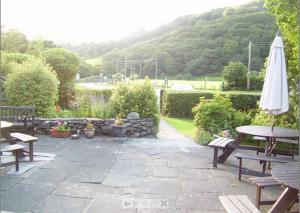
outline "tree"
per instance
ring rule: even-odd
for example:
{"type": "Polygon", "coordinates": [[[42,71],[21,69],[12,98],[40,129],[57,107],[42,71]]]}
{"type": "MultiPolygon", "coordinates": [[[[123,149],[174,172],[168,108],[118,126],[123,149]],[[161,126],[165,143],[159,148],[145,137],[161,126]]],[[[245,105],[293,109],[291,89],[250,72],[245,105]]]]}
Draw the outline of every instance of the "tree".
{"type": "Polygon", "coordinates": [[[298,59],[299,55],[299,18],[300,5],[298,0],[291,0],[287,1],[283,0],[265,0],[265,5],[271,15],[275,16],[277,24],[284,40],[288,71],[288,78],[290,97],[290,111],[287,113],[283,113],[282,118],[278,116],[282,121],[289,120],[294,124],[298,125],[299,107],[299,95],[298,91],[299,77],[299,63],[298,59]]]}
{"type": "Polygon", "coordinates": [[[247,69],[245,65],[240,62],[229,62],[229,64],[228,65],[224,67],[223,74],[224,79],[225,83],[225,87],[228,89],[243,89],[246,87],[247,73],[247,69]]]}
{"type": "Polygon", "coordinates": [[[58,87],[58,81],[55,72],[53,72],[49,65],[46,64],[40,59],[33,58],[35,59],[30,59],[21,64],[16,64],[14,68],[14,72],[8,75],[7,79],[4,84],[5,86],[5,94],[10,104],[15,105],[35,105],[38,116],[47,116],[50,112],[54,110],[54,105],[57,99],[58,87]]]}
{"type": "Polygon", "coordinates": [[[44,42],[41,38],[37,38],[33,40],[28,43],[27,53],[38,57],[41,55],[45,48],[45,46],[44,42]]]}
{"type": "Polygon", "coordinates": [[[78,73],[79,65],[79,59],[77,55],[67,50],[60,48],[53,48],[47,50],[43,52],[43,55],[47,63],[51,65],[56,73],[58,78],[60,82],[59,89],[59,99],[58,104],[64,108],[67,108],[71,105],[75,98],[75,93],[74,89],[75,83],[75,78],[77,71],[78,73]]]}
{"type": "Polygon", "coordinates": [[[1,34],[1,50],[4,50],[8,52],[16,52],[25,53],[27,49],[28,41],[25,35],[16,30],[10,30],[10,31],[2,33],[1,34]]]}

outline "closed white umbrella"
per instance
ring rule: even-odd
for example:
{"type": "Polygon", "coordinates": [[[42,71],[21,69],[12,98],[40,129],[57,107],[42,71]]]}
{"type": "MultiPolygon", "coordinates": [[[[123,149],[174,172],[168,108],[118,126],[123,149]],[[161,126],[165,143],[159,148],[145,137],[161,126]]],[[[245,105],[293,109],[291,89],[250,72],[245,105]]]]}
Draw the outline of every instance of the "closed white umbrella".
{"type": "Polygon", "coordinates": [[[288,86],[287,81],[286,66],[284,52],[284,48],[283,43],[281,37],[277,34],[271,46],[268,62],[266,74],[264,81],[264,84],[259,106],[261,109],[274,116],[288,111],[289,109],[288,86]]]}

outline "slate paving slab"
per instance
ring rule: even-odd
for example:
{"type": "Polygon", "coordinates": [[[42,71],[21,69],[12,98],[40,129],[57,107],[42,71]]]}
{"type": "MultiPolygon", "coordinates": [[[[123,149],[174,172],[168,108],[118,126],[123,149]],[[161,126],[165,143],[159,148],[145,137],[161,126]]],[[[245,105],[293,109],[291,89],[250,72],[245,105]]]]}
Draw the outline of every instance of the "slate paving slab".
{"type": "Polygon", "coordinates": [[[8,190],[15,185],[23,180],[25,178],[20,177],[16,177],[4,175],[2,176],[0,176],[0,190],[2,191],[6,191],[8,190]]]}
{"type": "Polygon", "coordinates": [[[52,186],[47,185],[27,184],[20,183],[16,185],[13,188],[8,191],[1,191],[1,208],[4,210],[8,211],[25,212],[29,212],[33,211],[35,206],[42,200],[46,198],[51,191],[52,191],[54,187],[52,186]]]}
{"type": "Polygon", "coordinates": [[[62,196],[50,195],[44,200],[35,208],[34,213],[80,213],[84,212],[84,209],[88,206],[92,199],[73,197],[68,197],[62,196]]]}

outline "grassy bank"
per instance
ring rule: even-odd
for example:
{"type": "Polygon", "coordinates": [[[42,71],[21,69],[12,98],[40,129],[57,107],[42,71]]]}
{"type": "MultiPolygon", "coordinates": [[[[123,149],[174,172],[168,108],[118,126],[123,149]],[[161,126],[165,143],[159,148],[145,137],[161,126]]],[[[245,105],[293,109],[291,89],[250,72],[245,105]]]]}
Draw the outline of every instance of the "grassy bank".
{"type": "Polygon", "coordinates": [[[166,122],[173,127],[179,132],[184,135],[188,136],[192,138],[195,138],[195,126],[193,125],[193,121],[192,119],[184,118],[178,118],[164,117],[160,117],[166,122]]]}

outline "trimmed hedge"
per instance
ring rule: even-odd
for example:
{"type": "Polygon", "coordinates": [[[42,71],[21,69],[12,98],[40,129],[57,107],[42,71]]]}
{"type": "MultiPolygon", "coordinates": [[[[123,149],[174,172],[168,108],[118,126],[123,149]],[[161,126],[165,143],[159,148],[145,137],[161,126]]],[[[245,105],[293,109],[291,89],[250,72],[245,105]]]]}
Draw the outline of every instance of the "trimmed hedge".
{"type": "Polygon", "coordinates": [[[109,100],[112,95],[112,89],[105,89],[101,90],[97,89],[77,88],[75,90],[77,100],[82,98],[85,97],[89,97],[91,101],[95,100],[105,102],[105,103],[109,101],[109,100]]]}
{"type": "MultiPolygon", "coordinates": [[[[163,92],[162,98],[161,113],[168,116],[175,117],[193,117],[192,108],[196,106],[199,102],[200,97],[204,97],[207,99],[211,99],[215,94],[219,92],[186,92],[172,91],[168,90],[163,92]]],[[[256,94],[248,94],[240,93],[242,94],[237,93],[231,94],[233,93],[221,93],[221,95],[229,97],[232,103],[233,108],[240,111],[246,111],[257,107],[257,102],[260,98],[260,95],[256,94]]]]}

